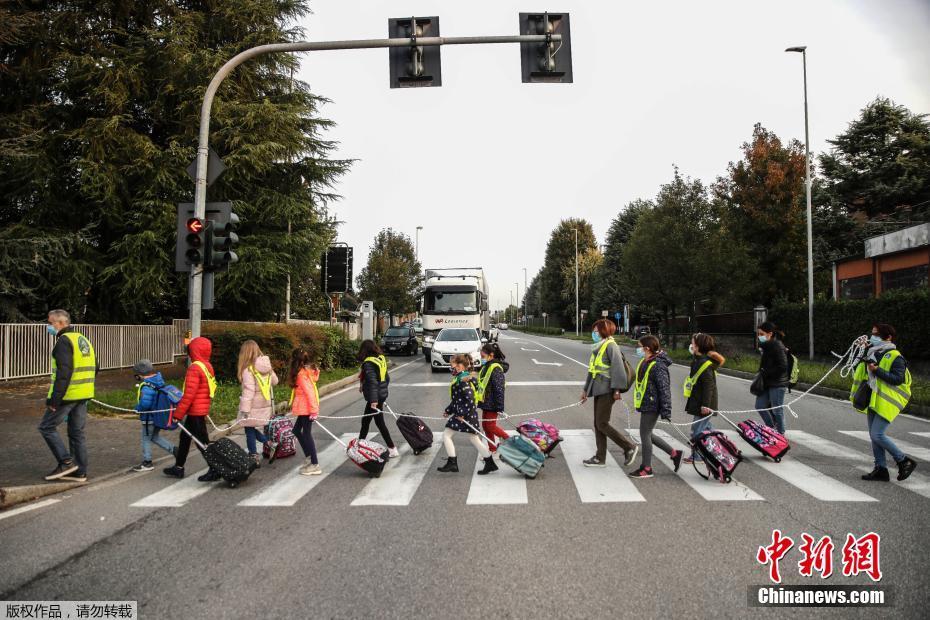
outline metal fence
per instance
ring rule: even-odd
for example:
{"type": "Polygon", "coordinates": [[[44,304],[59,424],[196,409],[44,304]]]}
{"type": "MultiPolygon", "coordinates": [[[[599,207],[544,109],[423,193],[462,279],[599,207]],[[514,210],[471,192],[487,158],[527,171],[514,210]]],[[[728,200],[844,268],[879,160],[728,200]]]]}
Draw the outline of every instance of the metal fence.
{"type": "MultiPolygon", "coordinates": [[[[287,324],[313,325],[323,327],[334,327],[342,330],[348,339],[353,340],[359,339],[360,329],[358,323],[339,321],[332,324],[328,321],[323,321],[292,319],[287,324]]],[[[223,325],[245,327],[259,325],[286,325],[282,322],[251,322],[208,320],[204,320],[201,325],[205,327],[223,325]]],[[[190,319],[175,319],[172,324],[178,335],[179,348],[178,355],[184,355],[183,340],[190,327],[190,319]]]]}
{"type": "MultiPolygon", "coordinates": [[[[141,358],[148,358],[155,364],[173,363],[175,355],[183,353],[183,343],[179,341],[173,325],[73,325],[74,329],[88,337],[94,347],[100,368],[104,370],[130,367],[141,358]]],[[[54,338],[46,332],[46,324],[0,324],[0,381],[49,375],[51,371],[50,355],[54,344],[54,338]]]]}

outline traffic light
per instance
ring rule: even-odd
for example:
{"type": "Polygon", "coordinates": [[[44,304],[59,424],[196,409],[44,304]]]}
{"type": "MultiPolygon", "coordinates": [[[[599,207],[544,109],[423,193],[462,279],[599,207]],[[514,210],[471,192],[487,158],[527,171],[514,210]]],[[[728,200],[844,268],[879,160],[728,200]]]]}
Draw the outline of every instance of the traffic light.
{"type": "Polygon", "coordinates": [[[206,242],[207,250],[205,264],[205,268],[210,271],[216,271],[228,269],[229,265],[238,261],[238,256],[234,251],[240,239],[236,233],[240,220],[236,213],[230,212],[227,218],[218,218],[207,223],[206,230],[206,242]]]}
{"type": "Polygon", "coordinates": [[[185,250],[184,254],[187,265],[196,265],[204,263],[204,248],[205,224],[203,220],[199,218],[189,218],[185,225],[186,232],[185,239],[185,250]]]}
{"type": "MultiPolygon", "coordinates": [[[[427,46],[412,45],[408,46],[389,48],[390,88],[441,86],[441,73],[440,46],[427,46]]],[[[438,15],[430,17],[389,18],[389,38],[403,38],[436,37],[440,36],[438,15]]]]}
{"type": "Polygon", "coordinates": [[[541,43],[520,43],[522,75],[523,83],[573,83],[569,13],[519,13],[520,35],[545,35],[560,34],[562,39],[558,42],[552,40],[541,43]]]}

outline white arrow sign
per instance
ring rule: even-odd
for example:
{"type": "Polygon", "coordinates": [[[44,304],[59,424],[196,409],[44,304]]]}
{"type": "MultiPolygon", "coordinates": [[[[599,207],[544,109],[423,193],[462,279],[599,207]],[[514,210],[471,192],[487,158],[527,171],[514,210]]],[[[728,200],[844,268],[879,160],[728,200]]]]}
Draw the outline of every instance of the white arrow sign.
{"type": "Polygon", "coordinates": [[[541,350],[537,349],[532,349],[521,347],[522,352],[523,351],[532,352],[538,352],[541,350]]]}
{"type": "Polygon", "coordinates": [[[541,362],[537,361],[534,357],[532,360],[535,364],[539,365],[543,365],[556,366],[561,367],[562,365],[561,363],[555,362],[541,362]]]}

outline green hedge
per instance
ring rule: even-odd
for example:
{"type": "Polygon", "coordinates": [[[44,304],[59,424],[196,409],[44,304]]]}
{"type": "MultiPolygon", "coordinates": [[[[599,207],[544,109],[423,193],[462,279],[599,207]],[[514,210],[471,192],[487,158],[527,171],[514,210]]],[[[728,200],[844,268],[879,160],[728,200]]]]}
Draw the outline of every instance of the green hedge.
{"type": "Polygon", "coordinates": [[[292,351],[297,346],[305,346],[324,369],[355,367],[359,343],[347,339],[341,330],[320,326],[293,324],[272,324],[258,325],[236,324],[232,325],[205,325],[203,335],[213,342],[212,363],[220,380],[235,381],[239,350],[243,341],[250,339],[255,340],[265,354],[269,356],[276,373],[284,380],[292,351]]]}
{"type": "Polygon", "coordinates": [[[512,326],[511,329],[528,333],[533,333],[547,335],[554,335],[559,336],[563,334],[563,329],[558,327],[551,327],[535,326],[529,325],[531,326],[512,326]]]}
{"type": "MultiPolygon", "coordinates": [[[[930,359],[930,331],[927,327],[930,315],[930,293],[926,290],[914,291],[892,291],[884,294],[880,297],[860,300],[822,300],[814,303],[814,313],[815,351],[826,356],[832,351],[843,353],[855,337],[869,333],[873,323],[881,322],[890,324],[895,327],[897,334],[896,343],[908,359],[930,359]]],[[[770,310],[769,316],[786,334],[786,342],[797,351],[806,351],[808,339],[808,313],[807,304],[778,304],[770,310]]]]}

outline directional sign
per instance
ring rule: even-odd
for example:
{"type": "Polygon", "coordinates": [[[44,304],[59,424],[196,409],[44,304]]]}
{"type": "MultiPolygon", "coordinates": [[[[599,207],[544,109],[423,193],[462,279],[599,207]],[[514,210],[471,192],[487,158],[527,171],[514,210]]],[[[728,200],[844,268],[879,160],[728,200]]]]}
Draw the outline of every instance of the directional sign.
{"type": "MultiPolygon", "coordinates": [[[[225,165],[217,153],[210,147],[208,157],[208,161],[206,179],[208,186],[213,184],[218,177],[226,170],[225,165]]],[[[197,161],[195,157],[193,162],[186,168],[187,172],[192,179],[196,181],[196,175],[197,161]]]]}
{"type": "Polygon", "coordinates": [[[555,362],[540,362],[535,359],[536,358],[531,358],[534,363],[534,364],[539,365],[554,366],[561,367],[562,365],[561,363],[555,362]]]}
{"type": "Polygon", "coordinates": [[[614,317],[618,323],[621,321],[622,317],[622,313],[620,312],[616,312],[614,315],[614,317]]]}

